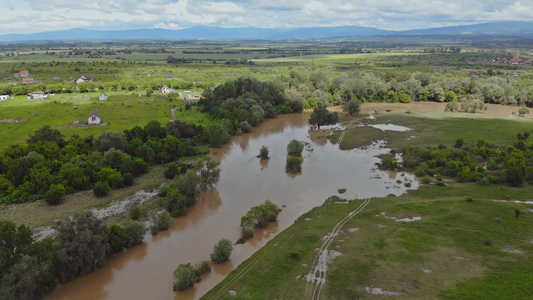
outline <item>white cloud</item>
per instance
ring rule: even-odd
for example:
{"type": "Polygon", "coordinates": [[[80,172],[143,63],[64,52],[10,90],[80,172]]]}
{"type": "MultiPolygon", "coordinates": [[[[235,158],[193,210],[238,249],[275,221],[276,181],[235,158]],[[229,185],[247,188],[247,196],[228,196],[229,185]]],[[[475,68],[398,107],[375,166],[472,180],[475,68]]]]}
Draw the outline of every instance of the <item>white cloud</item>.
{"type": "Polygon", "coordinates": [[[176,29],[199,25],[231,27],[251,26],[264,28],[355,25],[397,30],[434,27],[440,25],[460,25],[478,22],[504,20],[533,20],[533,0],[378,0],[291,0],[147,0],[99,0],[83,1],[61,0],[2,0],[2,21],[0,25],[0,33],[27,33],[75,28],[119,29],[136,28],[167,28],[176,29]]]}

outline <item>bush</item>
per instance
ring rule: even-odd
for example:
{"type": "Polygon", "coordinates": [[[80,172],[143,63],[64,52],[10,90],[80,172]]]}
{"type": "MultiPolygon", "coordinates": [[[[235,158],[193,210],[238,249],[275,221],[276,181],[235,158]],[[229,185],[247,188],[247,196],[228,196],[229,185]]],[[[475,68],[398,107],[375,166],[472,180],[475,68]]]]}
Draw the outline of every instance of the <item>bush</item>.
{"type": "Polygon", "coordinates": [[[185,264],[180,264],[176,269],[173,274],[174,279],[173,284],[173,290],[178,291],[186,289],[192,286],[196,283],[200,281],[200,277],[197,273],[194,267],[189,263],[185,264]]]}
{"type": "Polygon", "coordinates": [[[99,181],[94,185],[93,192],[97,197],[103,197],[107,195],[109,193],[110,189],[109,185],[107,182],[103,182],[99,181]]]}
{"type": "Polygon", "coordinates": [[[276,221],[279,214],[281,210],[277,205],[268,200],[263,204],[252,207],[247,213],[246,215],[241,218],[241,227],[246,228],[251,228],[249,227],[258,228],[262,228],[268,226],[269,223],[276,221]]]}
{"type": "Polygon", "coordinates": [[[129,237],[127,245],[127,247],[129,247],[142,243],[147,229],[143,223],[139,221],[135,221],[129,220],[124,223],[124,233],[129,237]]]}
{"type": "Polygon", "coordinates": [[[45,198],[46,202],[50,205],[55,205],[61,202],[62,199],[66,192],[65,187],[61,184],[52,184],[49,189],[46,193],[45,198]]]}
{"type": "Polygon", "coordinates": [[[121,251],[128,246],[129,238],[129,236],[124,232],[124,228],[119,225],[115,224],[114,224],[110,226],[109,242],[111,254],[117,253],[121,251]]]}
{"type": "Polygon", "coordinates": [[[267,147],[266,146],[262,146],[260,150],[259,156],[262,160],[266,160],[269,159],[269,151],[267,147]]]}
{"type": "Polygon", "coordinates": [[[300,157],[302,156],[303,146],[304,148],[303,142],[298,141],[294,139],[290,141],[287,147],[288,156],[289,155],[295,157],[300,157]]]}
{"type": "Polygon", "coordinates": [[[423,176],[420,181],[424,184],[430,184],[432,181],[432,177],[425,175],[427,176],[423,176]]]}
{"type": "Polygon", "coordinates": [[[286,171],[292,173],[297,173],[301,172],[301,167],[303,160],[302,158],[298,157],[288,157],[286,161],[286,171]]]}
{"type": "Polygon", "coordinates": [[[172,179],[181,172],[177,164],[175,163],[171,163],[167,165],[167,167],[164,172],[164,176],[168,179],[172,179]]]}
{"type": "Polygon", "coordinates": [[[230,241],[226,239],[221,239],[218,243],[214,245],[213,250],[213,251],[210,255],[211,261],[217,264],[224,262],[229,259],[230,256],[233,249],[231,241],[230,241]]]}
{"type": "Polygon", "coordinates": [[[152,220],[152,224],[150,228],[151,234],[154,235],[160,232],[161,231],[169,229],[172,224],[173,224],[173,220],[170,215],[169,212],[165,211],[164,212],[160,212],[153,215],[152,220]]]}
{"type": "Polygon", "coordinates": [[[211,272],[212,269],[210,264],[209,261],[203,261],[199,264],[195,265],[195,270],[198,275],[203,275],[203,274],[211,272]]]}
{"type": "Polygon", "coordinates": [[[237,241],[236,243],[238,244],[242,244],[246,242],[246,241],[254,236],[253,230],[250,228],[242,228],[241,232],[241,236],[237,241]]]}
{"type": "Polygon", "coordinates": [[[131,209],[129,213],[130,219],[134,220],[138,220],[141,216],[142,215],[142,211],[140,207],[136,206],[131,209]]]}
{"type": "Polygon", "coordinates": [[[134,176],[130,173],[125,173],[123,176],[123,180],[124,186],[132,186],[134,183],[134,176]]]}

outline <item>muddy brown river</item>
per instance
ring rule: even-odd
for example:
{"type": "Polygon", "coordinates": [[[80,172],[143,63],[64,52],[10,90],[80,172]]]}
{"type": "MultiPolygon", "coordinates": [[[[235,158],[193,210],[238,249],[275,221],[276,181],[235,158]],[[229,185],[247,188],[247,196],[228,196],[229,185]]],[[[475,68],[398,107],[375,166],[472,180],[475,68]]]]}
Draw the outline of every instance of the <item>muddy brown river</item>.
{"type": "Polygon", "coordinates": [[[385,196],[389,194],[399,195],[407,189],[402,183],[395,183],[398,179],[412,182],[411,189],[418,186],[412,175],[390,174],[376,169],[377,155],[389,151],[376,145],[368,148],[342,151],[335,145],[323,139],[316,138],[316,131],[311,131],[308,123],[309,113],[280,116],[276,119],[266,121],[252,133],[232,138],[231,142],[219,149],[212,150],[214,155],[221,163],[221,177],[215,190],[204,192],[198,203],[190,208],[188,216],[177,218],[171,229],[154,236],[147,235],[144,243],[112,257],[104,267],[95,272],[63,285],[52,292],[46,299],[198,299],[279,232],[290,226],[300,215],[321,204],[332,194],[349,199],[385,196]],[[229,262],[215,266],[211,273],[203,277],[199,284],[183,292],[172,292],[172,273],[179,264],[189,262],[193,264],[208,260],[214,244],[223,237],[236,242],[240,234],[239,220],[250,208],[268,199],[283,208],[278,221],[263,230],[256,232],[255,237],[242,245],[235,245],[229,262]],[[303,154],[302,173],[290,176],[285,172],[286,148],[291,138],[307,142],[303,154]],[[256,157],[264,144],[270,151],[270,160],[261,161],[256,157]],[[347,190],[342,196],[336,191],[343,188],[347,190]]]}

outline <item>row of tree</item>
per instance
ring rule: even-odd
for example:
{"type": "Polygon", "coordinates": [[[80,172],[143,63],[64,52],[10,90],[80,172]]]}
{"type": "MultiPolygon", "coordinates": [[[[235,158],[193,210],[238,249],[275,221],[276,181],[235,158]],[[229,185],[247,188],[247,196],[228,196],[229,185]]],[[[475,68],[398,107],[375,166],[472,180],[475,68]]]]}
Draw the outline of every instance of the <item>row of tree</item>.
{"type": "Polygon", "coordinates": [[[39,299],[59,284],[67,282],[77,277],[85,275],[103,266],[112,254],[119,252],[128,247],[142,243],[146,229],[143,223],[131,220],[122,225],[115,224],[107,228],[102,222],[89,212],[87,211],[60,221],[54,225],[56,233],[39,241],[32,239],[32,231],[25,225],[17,226],[8,220],[0,220],[0,240],[2,244],[0,250],[0,299],[39,299]]]}

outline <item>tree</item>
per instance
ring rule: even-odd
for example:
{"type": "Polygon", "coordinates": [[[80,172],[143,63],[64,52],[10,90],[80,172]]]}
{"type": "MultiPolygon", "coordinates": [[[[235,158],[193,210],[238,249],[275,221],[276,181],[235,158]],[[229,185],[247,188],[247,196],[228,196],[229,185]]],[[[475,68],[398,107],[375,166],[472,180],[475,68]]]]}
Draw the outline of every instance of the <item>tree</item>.
{"type": "Polygon", "coordinates": [[[110,253],[112,254],[120,252],[125,248],[127,247],[129,241],[129,237],[125,232],[124,228],[117,224],[114,224],[110,226],[109,231],[110,231],[109,235],[109,239],[110,253]]]}
{"type": "Polygon", "coordinates": [[[109,193],[110,189],[108,182],[102,182],[100,181],[96,183],[93,188],[93,193],[98,197],[103,197],[107,195],[109,193]]]}
{"type": "Polygon", "coordinates": [[[269,200],[262,204],[253,207],[248,211],[246,215],[241,218],[241,222],[240,226],[244,228],[262,228],[268,226],[269,222],[275,222],[281,210],[277,205],[273,203],[269,200]]]}
{"type": "Polygon", "coordinates": [[[286,161],[286,171],[292,173],[297,173],[301,172],[301,166],[303,161],[301,157],[288,157],[286,161]]]}
{"type": "Polygon", "coordinates": [[[300,157],[302,156],[303,146],[304,148],[303,142],[302,142],[294,139],[290,141],[287,147],[287,151],[288,155],[295,157],[300,157]]]}
{"type": "Polygon", "coordinates": [[[110,249],[108,241],[109,237],[109,229],[89,211],[85,211],[74,215],[57,223],[54,227],[57,231],[56,237],[56,241],[60,243],[60,248],[56,251],[57,267],[59,278],[61,282],[67,282],[79,276],[85,275],[96,270],[105,264],[110,253],[110,249]]]}
{"type": "Polygon", "coordinates": [[[60,146],[61,147],[65,146],[66,144],[65,139],[64,141],[63,136],[59,130],[55,129],[51,129],[49,125],[46,125],[41,128],[35,131],[35,133],[27,140],[28,144],[33,144],[39,141],[44,142],[42,143],[50,142],[54,142],[60,146]]]}
{"type": "Polygon", "coordinates": [[[211,261],[217,264],[227,261],[229,258],[233,249],[231,241],[228,240],[223,238],[218,243],[214,245],[213,250],[213,251],[210,255],[211,261]]]}
{"type": "Polygon", "coordinates": [[[113,148],[124,151],[127,149],[128,144],[125,133],[120,131],[106,131],[93,139],[93,145],[95,150],[102,152],[108,151],[109,149],[113,148]]]}
{"type": "Polygon", "coordinates": [[[155,235],[161,231],[169,229],[172,224],[173,224],[173,220],[170,215],[167,211],[163,211],[165,212],[160,212],[153,215],[152,220],[152,224],[150,228],[151,234],[155,235]]]}
{"type": "Polygon", "coordinates": [[[64,194],[65,196],[66,191],[63,185],[61,184],[52,184],[49,189],[46,193],[45,198],[46,202],[50,205],[54,205],[60,203],[63,198],[64,194]]]}
{"type": "Polygon", "coordinates": [[[321,105],[318,105],[313,111],[309,120],[310,125],[315,125],[319,127],[319,130],[322,125],[330,125],[335,124],[338,122],[339,116],[337,112],[330,113],[325,106],[321,105]]]}
{"type": "Polygon", "coordinates": [[[128,236],[128,240],[127,247],[130,247],[142,243],[147,229],[143,223],[139,221],[138,221],[129,220],[124,223],[124,233],[128,236]]]}
{"type": "Polygon", "coordinates": [[[194,267],[189,263],[183,264],[178,265],[173,274],[173,290],[176,291],[184,290],[192,286],[196,283],[200,281],[201,277],[197,273],[194,267]]]}
{"type": "Polygon", "coordinates": [[[359,114],[361,109],[360,106],[361,102],[356,99],[351,99],[343,104],[343,110],[344,112],[348,112],[351,115],[349,116],[353,116],[353,114],[359,114]]]}
{"type": "Polygon", "coordinates": [[[263,145],[260,150],[258,157],[262,158],[261,159],[261,160],[265,160],[269,159],[269,151],[267,147],[263,145]]]}
{"type": "Polygon", "coordinates": [[[201,181],[200,182],[200,189],[203,190],[212,189],[218,181],[220,177],[220,168],[218,167],[220,163],[216,161],[213,157],[209,155],[199,159],[196,162],[196,168],[200,176],[201,181]]]}
{"type": "Polygon", "coordinates": [[[530,110],[528,109],[529,108],[523,107],[519,109],[519,116],[524,117],[525,115],[530,113],[530,110]]]}

